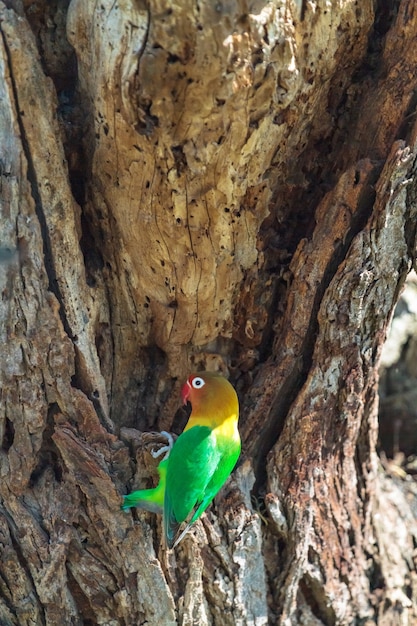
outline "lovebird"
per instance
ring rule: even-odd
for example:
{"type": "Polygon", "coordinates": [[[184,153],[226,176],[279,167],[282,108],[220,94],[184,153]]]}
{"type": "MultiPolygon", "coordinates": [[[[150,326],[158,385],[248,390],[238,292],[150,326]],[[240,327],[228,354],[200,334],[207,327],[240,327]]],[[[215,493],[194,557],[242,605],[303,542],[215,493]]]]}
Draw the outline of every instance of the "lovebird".
{"type": "Polygon", "coordinates": [[[134,505],[151,510],[148,505],[150,495],[154,503],[161,509],[163,491],[163,522],[165,538],[168,548],[173,548],[178,544],[193,524],[204,512],[230,475],[240,455],[241,446],[238,425],[239,408],[237,395],[231,384],[222,375],[212,372],[192,373],[182,387],[181,396],[184,404],[191,403],[192,411],[183,433],[179,436],[157,468],[161,479],[155,489],[138,491],[124,497],[123,509],[134,505]]]}
{"type": "Polygon", "coordinates": [[[183,403],[191,402],[192,412],[185,428],[174,444],[168,459],[163,519],[166,542],[169,548],[175,547],[188,531],[190,527],[204,512],[230,475],[240,455],[241,446],[238,425],[239,408],[237,395],[231,384],[222,376],[215,372],[191,373],[181,391],[183,403]],[[183,522],[186,526],[181,530],[183,522]]]}

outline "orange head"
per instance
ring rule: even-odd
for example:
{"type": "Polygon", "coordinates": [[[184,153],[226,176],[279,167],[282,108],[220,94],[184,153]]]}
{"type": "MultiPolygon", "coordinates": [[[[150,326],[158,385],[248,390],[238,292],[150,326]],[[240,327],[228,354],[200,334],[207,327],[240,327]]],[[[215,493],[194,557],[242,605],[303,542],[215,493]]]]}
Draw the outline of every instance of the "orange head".
{"type": "Polygon", "coordinates": [[[238,417],[238,401],[236,393],[231,384],[221,374],[214,372],[201,372],[191,374],[182,388],[181,393],[183,404],[190,402],[192,407],[192,417],[199,417],[218,416],[229,415],[233,413],[238,417]]]}

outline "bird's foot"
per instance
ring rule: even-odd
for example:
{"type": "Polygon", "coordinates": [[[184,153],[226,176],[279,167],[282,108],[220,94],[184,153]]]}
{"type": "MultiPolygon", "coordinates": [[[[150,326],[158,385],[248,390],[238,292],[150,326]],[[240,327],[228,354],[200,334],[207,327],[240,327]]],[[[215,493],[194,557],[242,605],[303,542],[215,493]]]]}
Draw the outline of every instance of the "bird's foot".
{"type": "Polygon", "coordinates": [[[154,459],[158,458],[164,454],[164,459],[166,459],[169,455],[174,444],[174,440],[171,434],[166,431],[161,431],[161,435],[165,437],[167,441],[167,445],[163,446],[157,450],[151,450],[151,454],[154,459]]]}

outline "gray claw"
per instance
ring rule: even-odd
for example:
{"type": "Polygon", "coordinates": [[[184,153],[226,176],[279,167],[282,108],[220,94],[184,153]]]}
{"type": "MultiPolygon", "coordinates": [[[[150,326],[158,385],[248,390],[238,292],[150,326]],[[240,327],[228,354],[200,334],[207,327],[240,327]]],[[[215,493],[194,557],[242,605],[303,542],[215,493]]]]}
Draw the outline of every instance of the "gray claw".
{"type": "Polygon", "coordinates": [[[154,459],[158,458],[164,454],[164,460],[168,457],[173,446],[174,442],[172,435],[166,431],[161,431],[161,435],[164,435],[167,440],[167,445],[163,446],[157,450],[151,450],[151,454],[154,459]]]}

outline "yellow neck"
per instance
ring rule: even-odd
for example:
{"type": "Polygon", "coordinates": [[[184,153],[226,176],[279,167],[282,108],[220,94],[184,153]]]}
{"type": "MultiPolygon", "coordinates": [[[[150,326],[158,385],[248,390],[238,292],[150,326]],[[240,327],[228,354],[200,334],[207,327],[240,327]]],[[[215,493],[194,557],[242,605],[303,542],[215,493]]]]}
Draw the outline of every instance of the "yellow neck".
{"type": "Polygon", "coordinates": [[[187,424],[183,431],[185,431],[195,426],[205,426],[214,431],[215,435],[231,439],[239,439],[239,435],[237,426],[238,422],[238,416],[237,412],[231,412],[228,416],[220,421],[213,417],[207,417],[199,415],[195,416],[191,415],[187,424]]]}

